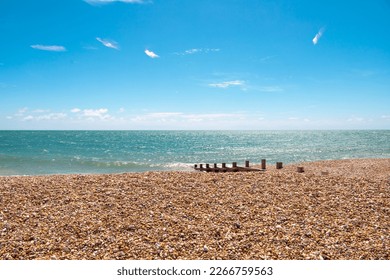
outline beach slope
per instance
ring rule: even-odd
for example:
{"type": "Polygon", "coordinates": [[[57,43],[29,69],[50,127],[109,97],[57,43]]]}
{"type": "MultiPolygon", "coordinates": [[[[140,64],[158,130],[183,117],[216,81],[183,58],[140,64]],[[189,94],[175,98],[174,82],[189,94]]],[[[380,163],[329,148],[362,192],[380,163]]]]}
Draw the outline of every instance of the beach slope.
{"type": "Polygon", "coordinates": [[[240,173],[158,172],[135,173],[108,175],[68,175],[0,177],[0,259],[214,259],[390,259],[390,159],[326,161],[291,165],[279,170],[270,167],[266,172],[240,173]],[[296,166],[304,166],[305,173],[296,173],[296,166]]]}

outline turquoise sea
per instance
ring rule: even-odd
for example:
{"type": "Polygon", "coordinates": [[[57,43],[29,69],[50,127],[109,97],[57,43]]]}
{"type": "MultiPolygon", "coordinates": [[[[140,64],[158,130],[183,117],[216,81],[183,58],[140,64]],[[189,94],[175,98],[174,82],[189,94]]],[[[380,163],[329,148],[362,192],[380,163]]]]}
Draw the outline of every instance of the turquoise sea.
{"type": "Polygon", "coordinates": [[[216,163],[237,161],[241,165],[247,159],[254,163],[259,163],[264,157],[270,165],[278,161],[285,163],[334,159],[359,158],[390,158],[390,130],[350,130],[346,131],[0,131],[0,175],[34,175],[39,174],[106,173],[138,172],[156,170],[191,170],[194,163],[216,163]]]}

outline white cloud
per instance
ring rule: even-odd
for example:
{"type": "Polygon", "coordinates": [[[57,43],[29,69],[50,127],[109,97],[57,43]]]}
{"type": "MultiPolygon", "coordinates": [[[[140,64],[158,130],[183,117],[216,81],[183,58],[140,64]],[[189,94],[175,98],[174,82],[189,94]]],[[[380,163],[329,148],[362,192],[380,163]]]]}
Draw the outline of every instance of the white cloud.
{"type": "Polygon", "coordinates": [[[198,53],[202,53],[217,52],[221,50],[217,48],[194,48],[186,50],[183,52],[179,52],[174,54],[181,55],[190,55],[198,53]]]}
{"type": "Polygon", "coordinates": [[[35,119],[39,121],[42,120],[56,120],[65,119],[67,116],[67,114],[63,113],[51,113],[49,114],[36,116],[35,119]]]}
{"type": "Polygon", "coordinates": [[[30,46],[31,48],[46,51],[58,52],[62,52],[66,51],[66,48],[64,46],[52,45],[42,45],[36,44],[38,45],[32,45],[30,46]]]}
{"type": "Polygon", "coordinates": [[[77,113],[81,111],[82,110],[78,108],[74,108],[70,110],[72,113],[77,113]]]}
{"type": "Polygon", "coordinates": [[[231,80],[233,81],[228,81],[217,83],[213,83],[209,84],[210,87],[223,88],[228,88],[234,86],[243,86],[245,85],[245,81],[239,80],[231,80]]]}
{"type": "Polygon", "coordinates": [[[22,114],[28,111],[28,108],[26,107],[19,109],[18,112],[20,114],[22,114]]]}
{"type": "Polygon", "coordinates": [[[219,113],[211,113],[207,114],[193,114],[183,115],[183,118],[186,119],[191,122],[213,121],[218,120],[238,119],[242,118],[245,116],[242,114],[237,114],[219,113]]]}
{"type": "MultiPolygon", "coordinates": [[[[48,113],[50,114],[38,115],[29,115],[25,117],[22,118],[22,121],[46,121],[61,120],[66,119],[67,115],[68,114],[62,113],[48,113]]],[[[36,112],[35,110],[34,112],[36,112]]]]}
{"type": "Polygon", "coordinates": [[[34,119],[35,118],[31,115],[29,115],[25,117],[21,120],[26,121],[30,121],[34,119]]]}
{"type": "Polygon", "coordinates": [[[46,113],[50,112],[50,110],[44,109],[38,109],[31,111],[34,113],[46,113]]]}
{"type": "Polygon", "coordinates": [[[159,56],[152,51],[150,51],[146,49],[145,52],[146,55],[152,58],[158,58],[159,56]]]}
{"type": "Polygon", "coordinates": [[[229,113],[192,113],[170,112],[155,112],[153,113],[148,113],[134,116],[129,119],[130,123],[128,125],[129,127],[157,129],[234,129],[238,129],[243,127],[242,124],[247,125],[251,119],[244,113],[237,112],[229,113]]]}
{"type": "Polygon", "coordinates": [[[183,115],[182,113],[178,112],[159,112],[155,113],[150,113],[145,116],[155,118],[160,118],[175,117],[183,115]]]}
{"type": "Polygon", "coordinates": [[[102,108],[100,109],[87,109],[83,110],[83,115],[87,117],[101,117],[108,112],[108,109],[102,108]]]}
{"type": "Polygon", "coordinates": [[[315,36],[312,41],[315,46],[317,44],[319,40],[322,36],[325,31],[325,27],[322,27],[315,36]]]}
{"type": "Polygon", "coordinates": [[[104,108],[96,109],[86,109],[82,110],[78,108],[74,108],[70,110],[73,113],[77,116],[79,120],[85,119],[90,120],[94,120],[98,119],[103,120],[112,120],[115,118],[109,114],[108,113],[108,109],[104,108]]]}
{"type": "Polygon", "coordinates": [[[96,40],[103,44],[105,47],[114,49],[119,50],[119,46],[117,42],[111,40],[105,39],[104,39],[97,37],[96,40]]]}
{"type": "Polygon", "coordinates": [[[353,116],[349,118],[345,121],[350,122],[362,122],[366,121],[364,118],[355,116],[353,116]]]}
{"type": "Polygon", "coordinates": [[[178,122],[182,123],[193,122],[203,122],[207,121],[235,119],[236,120],[245,116],[243,114],[233,113],[234,114],[228,113],[217,113],[195,114],[187,114],[179,112],[156,112],[150,113],[144,115],[140,115],[135,117],[130,120],[136,122],[178,122]]]}
{"type": "Polygon", "coordinates": [[[83,0],[87,3],[92,5],[95,4],[106,4],[115,2],[130,3],[139,3],[137,4],[145,3],[145,1],[143,0],[83,0]]]}
{"type": "Polygon", "coordinates": [[[142,115],[139,115],[132,118],[130,120],[135,123],[156,123],[154,122],[160,123],[175,122],[179,121],[179,118],[181,118],[182,113],[178,112],[157,112],[153,113],[150,113],[142,115]]]}
{"type": "Polygon", "coordinates": [[[201,51],[201,49],[197,49],[193,48],[195,49],[191,49],[184,51],[183,55],[184,54],[193,54],[201,51]]]}
{"type": "Polygon", "coordinates": [[[18,111],[13,115],[16,117],[21,117],[25,115],[25,113],[29,112],[28,111],[28,109],[29,108],[26,107],[18,109],[18,111]]]}

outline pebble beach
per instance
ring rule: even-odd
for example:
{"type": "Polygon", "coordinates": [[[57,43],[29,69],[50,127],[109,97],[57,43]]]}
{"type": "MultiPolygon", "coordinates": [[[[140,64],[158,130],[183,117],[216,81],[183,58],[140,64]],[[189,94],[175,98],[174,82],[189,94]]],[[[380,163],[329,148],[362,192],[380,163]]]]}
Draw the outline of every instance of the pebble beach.
{"type": "Polygon", "coordinates": [[[192,172],[153,172],[95,175],[6,176],[0,178],[0,260],[58,259],[87,260],[118,259],[252,259],[295,260],[316,259],[347,260],[390,259],[390,159],[354,159],[303,163],[287,165],[281,170],[270,166],[263,172],[214,173],[192,172]],[[305,168],[303,173],[297,173],[297,166],[305,168]]]}

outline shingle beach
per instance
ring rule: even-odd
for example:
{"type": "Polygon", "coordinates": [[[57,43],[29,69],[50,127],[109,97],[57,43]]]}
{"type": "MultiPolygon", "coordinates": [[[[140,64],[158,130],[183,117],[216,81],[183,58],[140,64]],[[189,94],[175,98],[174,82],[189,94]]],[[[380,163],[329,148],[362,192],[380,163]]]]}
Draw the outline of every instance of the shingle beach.
{"type": "Polygon", "coordinates": [[[0,259],[233,259],[390,259],[390,159],[358,159],[354,160],[325,161],[288,165],[279,170],[270,167],[264,172],[213,173],[191,172],[153,172],[106,175],[69,175],[0,177],[0,259]],[[295,172],[298,165],[304,167],[305,173],[295,172]]]}

